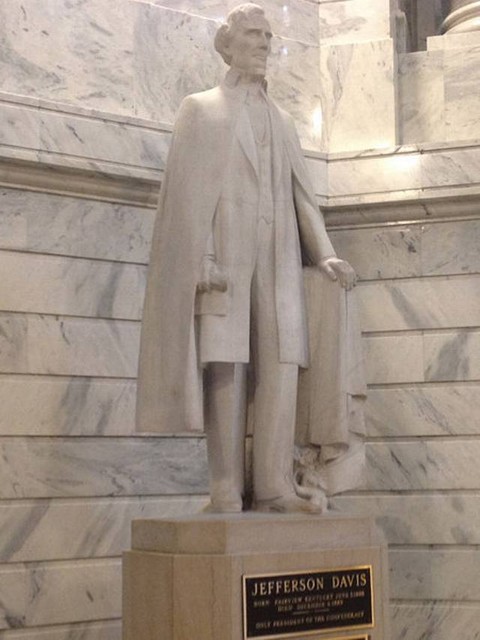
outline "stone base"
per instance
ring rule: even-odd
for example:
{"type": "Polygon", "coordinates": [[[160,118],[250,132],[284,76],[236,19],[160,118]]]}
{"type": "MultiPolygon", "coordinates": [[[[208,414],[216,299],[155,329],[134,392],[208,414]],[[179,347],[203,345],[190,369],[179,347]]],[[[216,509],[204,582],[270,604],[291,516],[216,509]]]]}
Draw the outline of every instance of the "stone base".
{"type": "MultiPolygon", "coordinates": [[[[262,587],[265,595],[270,580],[281,574],[350,569],[357,567],[372,566],[374,622],[366,628],[351,628],[362,624],[353,621],[348,629],[344,626],[311,632],[290,632],[288,637],[293,639],[336,640],[341,638],[383,640],[390,639],[388,624],[388,581],[386,547],[372,519],[368,517],[332,514],[317,516],[246,513],[235,515],[219,515],[205,514],[162,520],[138,520],[133,523],[132,550],[124,554],[124,627],[123,640],[244,640],[243,586],[242,577],[261,574],[269,577],[262,587]]],[[[288,632],[288,623],[284,630],[262,631],[258,638],[283,638],[288,632]]],[[[305,598],[305,583],[297,582],[294,590],[297,598],[305,598]]],[[[288,581],[280,598],[293,597],[291,585],[288,581]]]]}

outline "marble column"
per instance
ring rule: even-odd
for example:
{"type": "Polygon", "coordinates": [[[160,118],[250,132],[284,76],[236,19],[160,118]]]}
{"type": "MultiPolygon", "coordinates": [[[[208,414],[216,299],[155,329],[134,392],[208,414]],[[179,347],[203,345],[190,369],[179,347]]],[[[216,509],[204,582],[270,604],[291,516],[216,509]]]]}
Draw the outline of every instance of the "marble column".
{"type": "Polygon", "coordinates": [[[449,0],[449,7],[450,11],[442,24],[442,33],[460,33],[480,30],[480,0],[449,0]]]}

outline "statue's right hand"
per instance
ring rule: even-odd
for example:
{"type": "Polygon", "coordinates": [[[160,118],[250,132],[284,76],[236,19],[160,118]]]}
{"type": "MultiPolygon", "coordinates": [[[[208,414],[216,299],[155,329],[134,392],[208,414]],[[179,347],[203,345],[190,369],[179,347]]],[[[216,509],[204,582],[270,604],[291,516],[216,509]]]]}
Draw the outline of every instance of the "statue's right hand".
{"type": "Polygon", "coordinates": [[[227,291],[228,283],[227,278],[223,269],[216,262],[213,256],[208,255],[203,258],[199,282],[197,284],[197,290],[200,292],[209,292],[213,290],[223,292],[227,291]]]}

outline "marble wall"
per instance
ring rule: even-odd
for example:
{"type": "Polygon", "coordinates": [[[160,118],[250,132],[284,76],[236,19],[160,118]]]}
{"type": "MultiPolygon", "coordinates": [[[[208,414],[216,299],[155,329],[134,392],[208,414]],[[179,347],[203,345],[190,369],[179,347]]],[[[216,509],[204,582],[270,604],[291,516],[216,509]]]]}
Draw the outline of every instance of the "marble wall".
{"type": "MultiPolygon", "coordinates": [[[[213,85],[224,71],[210,45],[215,24],[235,1],[219,0],[0,0],[0,465],[0,637],[10,640],[120,640],[120,553],[129,546],[131,519],[192,512],[206,504],[206,464],[203,438],[142,437],[134,433],[135,376],[142,303],[156,195],[168,149],[174,113],[183,95],[213,85]]],[[[480,320],[480,280],[478,195],[480,186],[480,147],[468,138],[475,135],[476,54],[473,36],[431,40],[428,51],[402,57],[398,76],[389,0],[264,0],[276,33],[270,85],[273,96],[296,117],[319,202],[323,205],[338,254],[350,260],[361,276],[358,289],[369,385],[367,412],[369,473],[367,490],[336,498],[337,507],[373,512],[391,544],[393,640],[479,638],[480,586],[476,547],[480,542],[479,502],[480,320]],[[400,93],[404,140],[433,144],[398,147],[398,89],[400,93]]]]}

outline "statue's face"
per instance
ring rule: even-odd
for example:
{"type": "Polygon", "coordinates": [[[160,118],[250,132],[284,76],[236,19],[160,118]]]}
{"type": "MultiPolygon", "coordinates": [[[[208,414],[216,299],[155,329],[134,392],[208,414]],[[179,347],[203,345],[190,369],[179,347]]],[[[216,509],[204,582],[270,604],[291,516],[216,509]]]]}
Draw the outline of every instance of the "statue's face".
{"type": "Polygon", "coordinates": [[[265,76],[267,60],[271,50],[271,41],[272,35],[271,28],[267,20],[263,16],[255,15],[242,21],[236,25],[232,32],[228,43],[225,47],[225,52],[231,56],[230,66],[235,69],[243,73],[250,75],[256,75],[265,76]]]}

